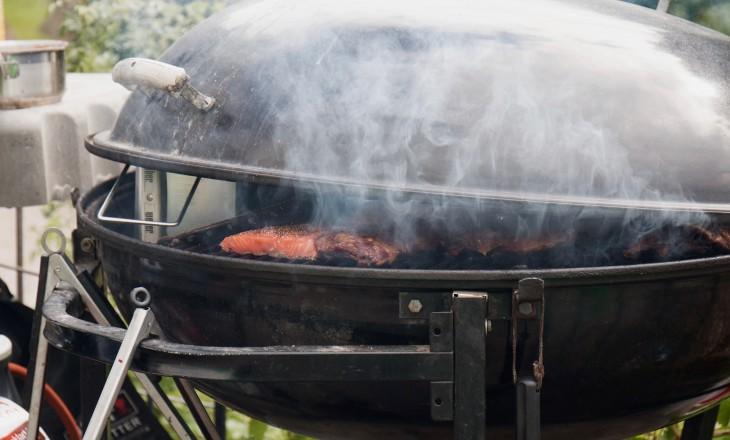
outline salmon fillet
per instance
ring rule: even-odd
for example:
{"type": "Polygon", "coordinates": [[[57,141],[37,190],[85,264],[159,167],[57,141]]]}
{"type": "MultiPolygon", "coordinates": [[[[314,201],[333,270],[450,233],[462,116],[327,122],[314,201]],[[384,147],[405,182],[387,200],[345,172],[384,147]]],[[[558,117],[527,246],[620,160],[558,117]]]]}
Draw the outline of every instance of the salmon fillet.
{"type": "Polygon", "coordinates": [[[221,249],[227,252],[260,256],[268,256],[278,258],[314,260],[317,256],[317,250],[315,242],[320,235],[319,231],[300,226],[284,226],[282,227],[268,227],[243,232],[226,237],[220,244],[221,249]]]}
{"type": "Polygon", "coordinates": [[[325,231],[302,225],[294,226],[276,226],[247,231],[226,237],[220,244],[221,249],[228,252],[244,255],[266,256],[296,260],[312,260],[328,256],[342,256],[353,259],[360,265],[381,265],[393,262],[400,252],[396,246],[373,237],[363,236],[347,232],[325,231]]]}

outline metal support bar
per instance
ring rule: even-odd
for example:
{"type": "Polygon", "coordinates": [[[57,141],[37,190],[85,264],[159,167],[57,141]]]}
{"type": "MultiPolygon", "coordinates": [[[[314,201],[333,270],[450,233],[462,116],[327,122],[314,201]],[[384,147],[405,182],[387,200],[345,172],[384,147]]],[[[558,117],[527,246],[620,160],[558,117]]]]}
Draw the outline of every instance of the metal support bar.
{"type": "Polygon", "coordinates": [[[15,209],[16,215],[15,214],[16,238],[16,264],[17,268],[16,273],[17,280],[16,281],[16,298],[19,303],[23,304],[24,294],[24,281],[23,279],[24,273],[22,269],[24,265],[24,250],[23,227],[24,222],[23,219],[23,207],[18,207],[15,209]]]}
{"type": "Polygon", "coordinates": [[[206,410],[195,390],[188,380],[178,378],[174,378],[175,382],[182,396],[189,408],[205,439],[208,440],[220,440],[216,427],[206,410]]]}
{"type": "Polygon", "coordinates": [[[536,382],[531,379],[521,379],[516,386],[516,399],[517,403],[516,412],[516,440],[539,440],[541,435],[540,430],[540,393],[536,382]]]}
{"type": "Polygon", "coordinates": [[[685,421],[681,436],[681,440],[712,440],[714,435],[714,430],[719,412],[719,405],[717,405],[712,408],[701,413],[685,421]]]}
{"type": "Polygon", "coordinates": [[[41,271],[36,299],[36,313],[34,319],[32,333],[32,340],[35,340],[36,350],[31,356],[30,363],[31,369],[26,383],[31,385],[25,396],[28,407],[29,417],[27,434],[29,439],[37,439],[40,425],[40,415],[46,368],[48,347],[48,342],[44,335],[46,320],[41,312],[41,307],[47,297],[56,285],[56,280],[50,271],[50,257],[41,257],[41,271]]]}
{"type": "Polygon", "coordinates": [[[115,401],[126,378],[135,351],[140,342],[149,335],[154,319],[152,314],[148,308],[137,308],[134,313],[127,330],[100,397],[84,435],[84,440],[96,440],[100,439],[110,415],[115,401]]]}
{"type": "Polygon", "coordinates": [[[215,401],[214,412],[214,419],[218,434],[222,439],[226,439],[226,407],[219,403],[215,401]]]}
{"type": "Polygon", "coordinates": [[[43,331],[45,327],[45,319],[41,319],[40,336],[38,340],[34,368],[34,372],[32,378],[32,392],[28,410],[29,414],[28,428],[27,432],[30,439],[37,438],[40,424],[40,416],[43,390],[45,381],[45,372],[47,360],[48,342],[43,335],[43,331]]]}
{"type": "Polygon", "coordinates": [[[486,358],[486,338],[485,319],[487,315],[487,297],[486,293],[455,292],[453,300],[454,324],[454,435],[457,440],[484,440],[485,436],[486,411],[485,380],[486,358]]]}

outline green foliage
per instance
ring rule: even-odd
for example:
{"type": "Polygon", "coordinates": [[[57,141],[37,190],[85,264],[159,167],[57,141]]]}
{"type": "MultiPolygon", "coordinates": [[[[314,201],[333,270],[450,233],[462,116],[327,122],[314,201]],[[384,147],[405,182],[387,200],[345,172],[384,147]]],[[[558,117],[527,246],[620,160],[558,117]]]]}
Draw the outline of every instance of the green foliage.
{"type": "Polygon", "coordinates": [[[165,0],[83,0],[77,3],[70,0],[56,0],[52,8],[64,7],[74,3],[63,22],[61,33],[72,41],[66,54],[69,71],[82,72],[109,71],[117,61],[123,58],[135,56],[157,58],[189,29],[202,20],[223,7],[227,0],[189,0],[185,1],[165,0]]]}
{"type": "Polygon", "coordinates": [[[9,30],[13,34],[8,38],[23,39],[33,39],[46,38],[47,36],[42,32],[41,27],[48,14],[48,0],[0,0],[4,1],[5,11],[5,17],[7,21],[9,30]]]}
{"type": "MultiPolygon", "coordinates": [[[[669,13],[689,20],[730,35],[730,0],[672,0],[669,11],[669,13]]],[[[654,9],[656,8],[659,0],[623,0],[625,1],[654,9]]]]}
{"type": "Polygon", "coordinates": [[[679,16],[725,33],[730,35],[730,1],[726,0],[674,0],[670,6],[669,13],[679,16]]]}

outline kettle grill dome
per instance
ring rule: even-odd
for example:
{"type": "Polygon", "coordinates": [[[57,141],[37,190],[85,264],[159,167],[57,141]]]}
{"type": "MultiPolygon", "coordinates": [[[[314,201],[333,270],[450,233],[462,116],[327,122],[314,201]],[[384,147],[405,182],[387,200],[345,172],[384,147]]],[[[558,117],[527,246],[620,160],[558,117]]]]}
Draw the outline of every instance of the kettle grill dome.
{"type": "Polygon", "coordinates": [[[91,137],[86,147],[93,153],[119,161],[157,169],[229,180],[256,179],[292,180],[510,199],[578,203],[608,200],[621,204],[664,202],[722,204],[730,201],[726,188],[730,178],[730,38],[671,16],[612,0],[590,2],[535,0],[528,5],[510,1],[413,1],[266,0],[245,2],[228,8],[195,27],[172,46],[160,60],[185,69],[193,86],[217,101],[210,111],[201,111],[186,100],[158,91],[136,90],[128,100],[113,130],[91,137]]]}

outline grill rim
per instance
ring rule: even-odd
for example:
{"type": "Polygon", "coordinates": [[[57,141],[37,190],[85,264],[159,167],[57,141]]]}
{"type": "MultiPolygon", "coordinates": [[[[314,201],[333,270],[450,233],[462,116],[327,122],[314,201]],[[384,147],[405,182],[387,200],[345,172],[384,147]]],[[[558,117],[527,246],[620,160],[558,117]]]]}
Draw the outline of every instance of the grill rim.
{"type": "MultiPolygon", "coordinates": [[[[647,263],[628,266],[605,266],[557,269],[507,270],[437,270],[342,267],[263,261],[212,255],[187,251],[139,240],[114,231],[102,225],[96,216],[102,199],[113,183],[113,179],[98,184],[79,198],[76,205],[78,226],[96,237],[102,248],[108,245],[122,248],[127,252],[146,255],[150,259],[203,267],[221,273],[255,273],[255,277],[301,282],[310,279],[314,281],[358,285],[386,285],[396,287],[400,285],[426,286],[432,288],[447,286],[491,283],[495,286],[513,286],[517,280],[529,277],[540,277],[553,286],[584,284],[594,284],[603,280],[614,282],[638,282],[726,272],[730,269],[730,255],[661,263],[647,263]]],[[[127,182],[121,185],[119,191],[123,192],[127,182]]]]}

